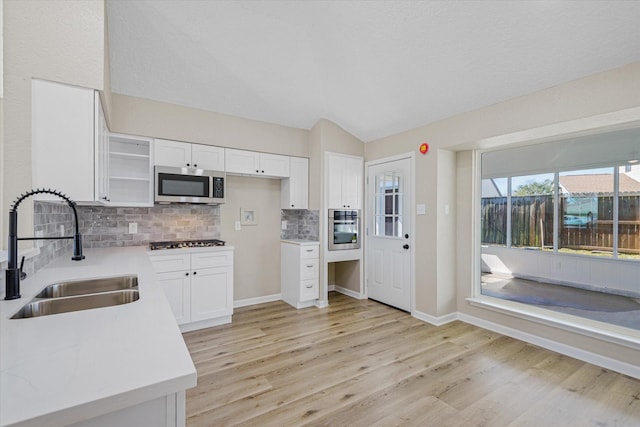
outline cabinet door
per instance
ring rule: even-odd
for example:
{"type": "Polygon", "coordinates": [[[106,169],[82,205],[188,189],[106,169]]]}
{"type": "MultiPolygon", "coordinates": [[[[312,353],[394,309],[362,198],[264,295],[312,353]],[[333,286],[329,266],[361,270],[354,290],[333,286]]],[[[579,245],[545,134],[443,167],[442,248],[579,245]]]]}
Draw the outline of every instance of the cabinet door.
{"type": "Polygon", "coordinates": [[[260,173],[259,164],[259,153],[250,151],[231,149],[225,149],[225,169],[227,173],[246,174],[256,175],[260,173]]]}
{"type": "Polygon", "coordinates": [[[233,314],[233,266],[223,267],[199,270],[193,270],[191,278],[191,321],[194,322],[233,314]]]}
{"type": "Polygon", "coordinates": [[[272,177],[286,178],[290,176],[290,160],[289,156],[279,155],[264,153],[259,153],[260,161],[259,174],[272,177]]]}
{"type": "Polygon", "coordinates": [[[200,144],[192,144],[191,152],[193,167],[214,171],[225,171],[225,152],[224,148],[204,145],[200,144]]]}
{"type": "Polygon", "coordinates": [[[155,165],[161,166],[178,167],[191,167],[191,144],[182,142],[156,139],[154,142],[154,159],[155,165]]]}
{"type": "Polygon", "coordinates": [[[342,209],[346,208],[355,209],[361,209],[361,205],[363,178],[363,159],[355,157],[345,156],[334,154],[327,155],[328,171],[328,209],[342,209]]]}
{"type": "Polygon", "coordinates": [[[178,324],[188,323],[191,321],[190,308],[190,288],[191,276],[189,271],[177,271],[179,272],[158,273],[157,278],[158,282],[162,287],[178,324]]]}
{"type": "Polygon", "coordinates": [[[342,203],[344,208],[361,209],[361,204],[363,177],[363,163],[362,159],[354,158],[344,158],[344,160],[342,171],[342,203]]]}
{"type": "Polygon", "coordinates": [[[281,187],[281,197],[282,201],[281,206],[282,209],[308,209],[308,159],[304,158],[290,157],[290,178],[282,180],[281,187]]]}
{"type": "Polygon", "coordinates": [[[343,208],[342,195],[342,178],[344,166],[344,157],[335,155],[327,155],[328,171],[328,209],[339,209],[343,208]]]}
{"type": "MultiPolygon", "coordinates": [[[[32,185],[20,189],[25,190],[32,188],[49,188],[59,190],[77,202],[95,202],[95,189],[94,176],[95,158],[94,151],[95,139],[94,123],[95,91],[91,89],[34,79],[32,85],[32,185]]],[[[61,201],[58,197],[47,195],[38,195],[37,199],[61,201]]]]}
{"type": "Polygon", "coordinates": [[[99,96],[95,96],[95,175],[95,193],[98,201],[107,204],[109,201],[109,134],[103,110],[101,104],[99,96]]]}

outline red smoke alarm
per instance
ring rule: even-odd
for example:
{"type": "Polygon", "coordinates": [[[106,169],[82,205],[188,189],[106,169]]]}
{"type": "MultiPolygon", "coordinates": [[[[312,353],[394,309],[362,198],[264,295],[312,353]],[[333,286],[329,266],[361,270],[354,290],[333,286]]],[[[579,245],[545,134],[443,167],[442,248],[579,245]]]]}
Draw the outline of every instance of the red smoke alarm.
{"type": "Polygon", "coordinates": [[[425,142],[420,145],[419,150],[421,154],[426,154],[428,152],[429,148],[429,147],[428,143],[425,142]]]}

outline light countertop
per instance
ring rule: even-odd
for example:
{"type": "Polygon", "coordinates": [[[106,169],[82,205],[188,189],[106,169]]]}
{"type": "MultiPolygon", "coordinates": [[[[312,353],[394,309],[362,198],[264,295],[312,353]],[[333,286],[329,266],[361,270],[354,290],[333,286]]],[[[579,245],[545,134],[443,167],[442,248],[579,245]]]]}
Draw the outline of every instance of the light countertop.
{"type": "Polygon", "coordinates": [[[16,425],[23,426],[63,426],[121,409],[196,386],[197,374],[170,307],[161,287],[156,285],[155,276],[145,247],[85,249],[86,260],[78,262],[70,260],[70,256],[61,258],[20,283],[22,298],[10,301],[0,300],[0,426],[16,425]],[[9,319],[14,313],[44,287],[56,281],[110,276],[123,274],[138,274],[140,299],[129,304],[25,319],[9,319]]]}
{"type": "Polygon", "coordinates": [[[287,243],[301,245],[319,245],[319,241],[308,240],[302,239],[281,239],[282,244],[283,243],[287,243]]]}

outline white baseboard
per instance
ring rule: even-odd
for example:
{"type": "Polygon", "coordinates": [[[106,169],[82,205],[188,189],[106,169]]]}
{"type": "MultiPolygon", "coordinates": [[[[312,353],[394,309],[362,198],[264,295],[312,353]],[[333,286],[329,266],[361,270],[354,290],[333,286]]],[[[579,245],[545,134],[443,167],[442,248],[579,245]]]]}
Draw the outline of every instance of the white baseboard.
{"type": "Polygon", "coordinates": [[[419,311],[415,310],[410,314],[414,317],[425,322],[435,326],[440,326],[453,321],[458,320],[458,312],[451,313],[443,316],[437,316],[439,317],[429,315],[419,311]]]}
{"type": "Polygon", "coordinates": [[[337,292],[351,297],[357,299],[365,299],[365,297],[361,294],[352,290],[336,285],[333,285],[333,290],[337,292]]]}
{"type": "Polygon", "coordinates": [[[201,329],[213,327],[225,324],[228,324],[232,322],[232,317],[233,316],[229,315],[201,321],[179,325],[180,330],[182,333],[189,332],[201,329]]]}
{"type": "Polygon", "coordinates": [[[640,379],[640,367],[623,362],[555,341],[525,332],[492,322],[462,313],[457,313],[457,319],[464,322],[508,336],[581,360],[608,369],[636,378],[640,379]]]}
{"type": "Polygon", "coordinates": [[[252,305],[259,304],[276,301],[282,300],[282,294],[274,294],[272,295],[262,296],[260,297],[248,298],[234,301],[234,308],[242,307],[252,305]]]}

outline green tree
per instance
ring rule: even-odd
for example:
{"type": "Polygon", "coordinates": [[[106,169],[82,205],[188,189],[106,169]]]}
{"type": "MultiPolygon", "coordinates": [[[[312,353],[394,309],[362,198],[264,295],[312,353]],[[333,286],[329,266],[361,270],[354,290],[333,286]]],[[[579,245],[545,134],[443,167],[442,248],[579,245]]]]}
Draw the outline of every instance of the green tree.
{"type": "Polygon", "coordinates": [[[514,196],[527,196],[544,195],[548,195],[553,194],[554,186],[553,180],[547,179],[541,182],[535,182],[518,186],[514,192],[514,196]]]}

